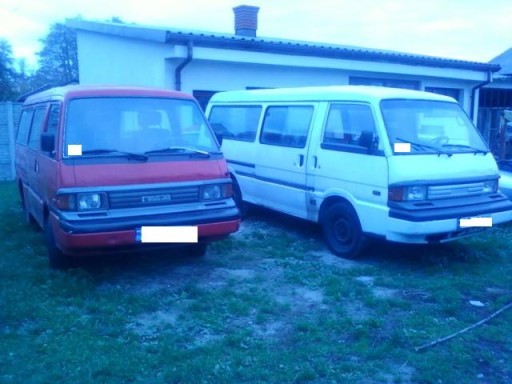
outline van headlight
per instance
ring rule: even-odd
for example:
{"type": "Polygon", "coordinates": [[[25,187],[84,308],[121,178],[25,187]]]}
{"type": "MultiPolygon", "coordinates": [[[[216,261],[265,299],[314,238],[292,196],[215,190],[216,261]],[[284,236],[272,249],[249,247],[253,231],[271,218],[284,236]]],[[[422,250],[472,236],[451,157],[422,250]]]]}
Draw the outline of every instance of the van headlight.
{"type": "Polygon", "coordinates": [[[220,185],[207,185],[202,187],[202,199],[205,200],[216,200],[222,198],[222,194],[221,187],[220,185]]]}
{"type": "Polygon", "coordinates": [[[69,194],[62,194],[57,197],[57,205],[60,210],[67,211],[79,211],[98,210],[107,208],[107,197],[106,193],[71,193],[69,194]]]}
{"type": "Polygon", "coordinates": [[[101,193],[77,193],[77,210],[81,211],[86,210],[97,210],[102,208],[104,204],[103,203],[104,199],[101,193]]]}
{"type": "Polygon", "coordinates": [[[389,188],[388,193],[388,199],[391,201],[419,201],[427,199],[427,191],[428,187],[423,185],[419,186],[395,187],[389,188]]]}
{"type": "Polygon", "coordinates": [[[498,180],[496,179],[494,180],[488,180],[484,181],[482,193],[493,193],[497,192],[498,188],[498,180]]]}
{"type": "Polygon", "coordinates": [[[230,197],[232,193],[232,188],[230,183],[223,184],[214,184],[204,185],[201,190],[201,196],[202,200],[215,200],[224,199],[230,197]]]}

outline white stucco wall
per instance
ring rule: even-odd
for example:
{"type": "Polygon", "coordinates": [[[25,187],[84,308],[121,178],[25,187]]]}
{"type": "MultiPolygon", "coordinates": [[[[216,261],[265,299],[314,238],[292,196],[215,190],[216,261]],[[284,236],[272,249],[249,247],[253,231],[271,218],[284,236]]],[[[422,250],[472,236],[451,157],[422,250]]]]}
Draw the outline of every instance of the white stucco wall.
{"type": "MultiPolygon", "coordinates": [[[[248,87],[267,87],[271,88],[319,85],[348,85],[350,76],[361,77],[386,78],[410,81],[419,81],[420,89],[423,90],[427,87],[459,88],[462,92],[462,104],[466,112],[470,112],[471,95],[472,87],[477,83],[453,79],[439,78],[433,78],[429,76],[419,76],[359,71],[357,67],[353,70],[309,68],[262,65],[256,64],[217,62],[202,60],[196,58],[182,70],[182,91],[191,93],[195,90],[205,90],[214,91],[244,89],[248,87]]],[[[174,74],[175,60],[168,60],[168,72],[174,74]]],[[[174,82],[170,81],[165,86],[172,88],[174,82]]]]}
{"type": "Polygon", "coordinates": [[[455,68],[433,67],[392,63],[383,60],[377,61],[348,60],[344,59],[279,54],[238,50],[197,47],[193,49],[195,57],[207,60],[220,60],[228,62],[277,65],[291,67],[304,67],[311,68],[332,69],[355,70],[365,72],[373,72],[442,78],[475,81],[483,81],[487,79],[487,75],[482,72],[455,68]]]}
{"type": "Polygon", "coordinates": [[[227,90],[244,89],[248,87],[265,87],[269,88],[317,85],[326,85],[345,84],[349,81],[347,74],[340,71],[329,69],[304,68],[241,63],[219,62],[194,59],[182,72],[183,91],[190,93],[194,90],[227,90]]]}
{"type": "Polygon", "coordinates": [[[164,85],[165,73],[165,58],[174,47],[160,43],[141,40],[123,38],[104,34],[81,31],[77,35],[80,84],[106,84],[151,86],[160,87],[164,85]]]}

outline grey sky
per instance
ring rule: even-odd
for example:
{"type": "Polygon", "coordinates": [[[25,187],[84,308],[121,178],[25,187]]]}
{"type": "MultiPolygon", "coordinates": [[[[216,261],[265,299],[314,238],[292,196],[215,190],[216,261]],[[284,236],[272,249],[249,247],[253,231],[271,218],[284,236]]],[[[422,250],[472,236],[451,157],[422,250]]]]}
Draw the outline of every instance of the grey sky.
{"type": "Polygon", "coordinates": [[[6,38],[11,44],[16,58],[26,58],[30,67],[36,63],[35,54],[40,48],[38,40],[46,34],[50,25],[79,15],[88,20],[107,20],[114,16],[120,17],[124,22],[227,33],[233,33],[233,7],[242,4],[260,6],[258,36],[302,40],[385,49],[466,60],[487,62],[512,46],[512,0],[276,0],[53,0],[0,0],[0,38],[6,38]]]}

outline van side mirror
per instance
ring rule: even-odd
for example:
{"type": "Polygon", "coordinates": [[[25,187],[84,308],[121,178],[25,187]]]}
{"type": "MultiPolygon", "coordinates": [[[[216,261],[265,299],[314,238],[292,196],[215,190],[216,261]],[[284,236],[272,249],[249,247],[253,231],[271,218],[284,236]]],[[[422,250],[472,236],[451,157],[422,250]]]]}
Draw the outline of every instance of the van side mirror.
{"type": "Polygon", "coordinates": [[[45,132],[41,134],[41,150],[45,152],[53,152],[55,149],[55,135],[52,133],[45,132]]]}

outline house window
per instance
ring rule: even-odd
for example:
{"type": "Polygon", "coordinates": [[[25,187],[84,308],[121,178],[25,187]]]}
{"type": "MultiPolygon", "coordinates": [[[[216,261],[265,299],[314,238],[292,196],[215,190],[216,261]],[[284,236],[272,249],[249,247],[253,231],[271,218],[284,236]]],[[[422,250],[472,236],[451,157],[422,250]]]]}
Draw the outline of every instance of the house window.
{"type": "Polygon", "coordinates": [[[418,81],[395,79],[377,78],[355,77],[349,77],[349,85],[360,85],[381,86],[386,87],[407,89],[416,90],[420,90],[420,84],[418,81]]]}
{"type": "Polygon", "coordinates": [[[202,110],[205,111],[208,103],[211,98],[214,94],[218,93],[219,91],[198,90],[193,90],[193,96],[198,102],[201,107],[202,110]]]}
{"type": "Polygon", "coordinates": [[[213,130],[216,134],[221,136],[226,139],[244,141],[254,141],[258,127],[262,108],[259,106],[215,106],[210,110],[209,120],[213,130]]]}
{"type": "Polygon", "coordinates": [[[313,113],[313,106],[276,106],[267,108],[260,138],[260,142],[264,144],[298,148],[304,148],[306,144],[309,129],[313,113]]]}
{"type": "Polygon", "coordinates": [[[425,91],[451,97],[458,101],[460,103],[462,100],[461,96],[463,92],[459,89],[454,88],[434,87],[425,87],[425,91]]]}
{"type": "Polygon", "coordinates": [[[268,89],[273,89],[275,88],[265,87],[260,87],[250,86],[246,86],[246,90],[253,90],[268,89]]]}

